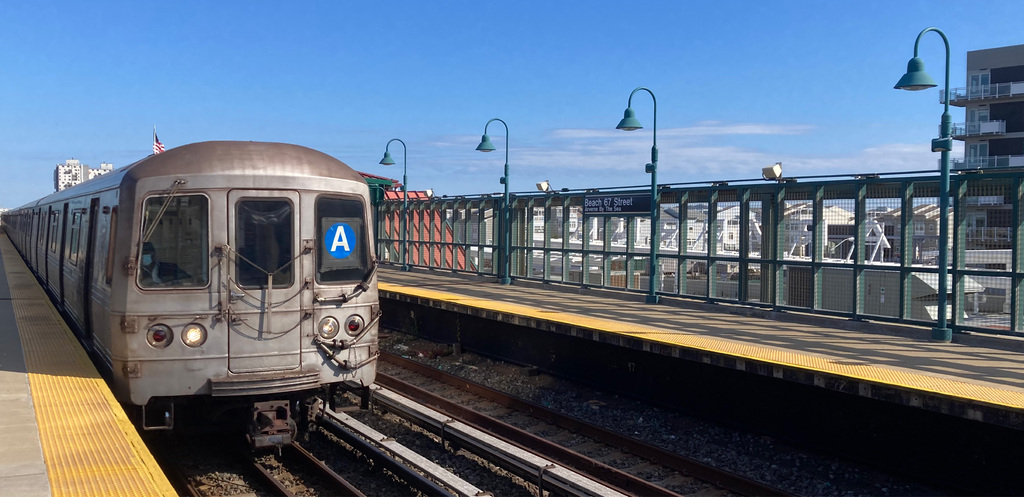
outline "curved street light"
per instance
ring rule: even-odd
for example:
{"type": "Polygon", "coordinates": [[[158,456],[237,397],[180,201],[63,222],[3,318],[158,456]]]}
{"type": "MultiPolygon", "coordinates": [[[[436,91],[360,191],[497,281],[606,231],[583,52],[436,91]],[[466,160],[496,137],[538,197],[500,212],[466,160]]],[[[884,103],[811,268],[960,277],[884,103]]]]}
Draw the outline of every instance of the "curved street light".
{"type": "Polygon", "coordinates": [[[505,129],[506,133],[504,174],[500,179],[500,183],[504,186],[504,190],[502,206],[502,220],[501,224],[502,232],[502,241],[503,247],[499,263],[502,267],[503,272],[499,277],[499,283],[506,285],[511,283],[510,272],[510,246],[511,230],[509,224],[510,220],[509,189],[508,139],[509,133],[507,124],[502,120],[498,118],[492,118],[485,125],[485,129],[480,143],[476,148],[477,151],[486,152],[490,152],[497,149],[491,142],[487,132],[488,127],[490,123],[496,121],[501,122],[505,129]]]}
{"type": "Polygon", "coordinates": [[[657,294],[658,272],[657,253],[660,242],[659,219],[660,210],[659,201],[659,194],[657,186],[657,170],[658,152],[656,142],[656,99],[652,91],[644,87],[638,87],[631,92],[623,118],[616,127],[616,129],[631,131],[643,128],[639,120],[635,118],[635,113],[631,106],[632,97],[638,91],[643,90],[650,94],[654,103],[653,124],[653,145],[651,151],[651,162],[645,166],[645,172],[651,173],[651,227],[649,269],[649,291],[646,299],[646,303],[658,303],[660,298],[657,294]]]}
{"type": "Polygon", "coordinates": [[[893,88],[914,91],[935,87],[936,83],[924,70],[924,63],[918,56],[919,44],[923,35],[931,30],[940,35],[945,45],[946,54],[945,65],[944,111],[941,117],[940,130],[940,137],[932,140],[932,152],[940,152],[940,165],[941,163],[939,201],[940,221],[937,294],[937,325],[932,331],[932,340],[950,342],[952,338],[952,331],[947,324],[948,262],[949,224],[948,220],[949,204],[950,161],[949,154],[952,149],[952,126],[949,111],[949,99],[950,47],[946,35],[938,28],[930,27],[921,31],[915,42],[913,58],[908,62],[907,71],[893,88]]]}
{"type": "Polygon", "coordinates": [[[403,145],[403,177],[402,182],[403,204],[402,215],[400,225],[401,242],[400,259],[402,263],[401,268],[402,271],[409,271],[410,267],[407,260],[408,252],[408,205],[407,182],[407,151],[406,144],[401,140],[397,138],[393,138],[387,142],[385,153],[379,164],[388,166],[396,164],[389,153],[389,147],[391,143],[397,141],[403,145]]]}

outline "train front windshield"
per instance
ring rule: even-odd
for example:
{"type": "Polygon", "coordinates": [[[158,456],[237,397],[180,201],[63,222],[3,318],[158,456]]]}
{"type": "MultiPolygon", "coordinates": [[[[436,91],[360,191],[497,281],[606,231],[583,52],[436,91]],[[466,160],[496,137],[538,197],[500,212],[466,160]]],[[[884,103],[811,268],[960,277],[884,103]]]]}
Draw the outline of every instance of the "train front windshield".
{"type": "Polygon", "coordinates": [[[178,195],[171,197],[165,195],[146,198],[144,203],[142,241],[138,258],[137,282],[142,288],[153,289],[176,287],[205,287],[209,281],[208,217],[209,201],[204,195],[178,195]]]}
{"type": "Polygon", "coordinates": [[[368,235],[364,221],[364,205],[360,200],[330,197],[322,197],[317,200],[316,211],[318,233],[317,248],[317,282],[323,284],[341,283],[359,281],[365,277],[370,265],[368,235]]]}
{"type": "Polygon", "coordinates": [[[274,288],[288,288],[294,283],[293,244],[293,211],[291,203],[286,199],[252,199],[240,201],[237,205],[236,214],[237,218],[235,239],[239,256],[237,263],[237,281],[240,286],[248,288],[265,288],[270,277],[274,288]]]}

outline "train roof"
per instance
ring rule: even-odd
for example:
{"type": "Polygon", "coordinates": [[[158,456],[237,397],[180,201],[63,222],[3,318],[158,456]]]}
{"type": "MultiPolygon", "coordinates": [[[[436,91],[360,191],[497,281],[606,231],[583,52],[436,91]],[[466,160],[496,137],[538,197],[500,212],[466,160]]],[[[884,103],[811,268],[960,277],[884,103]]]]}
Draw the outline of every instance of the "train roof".
{"type": "Polygon", "coordinates": [[[302,146],[282,143],[241,141],[210,141],[184,145],[170,149],[163,153],[151,155],[134,163],[75,186],[21,206],[27,208],[121,186],[125,183],[133,184],[145,178],[168,176],[223,175],[256,176],[291,176],[320,177],[365,182],[362,176],[342,161],[321,152],[302,146]]]}

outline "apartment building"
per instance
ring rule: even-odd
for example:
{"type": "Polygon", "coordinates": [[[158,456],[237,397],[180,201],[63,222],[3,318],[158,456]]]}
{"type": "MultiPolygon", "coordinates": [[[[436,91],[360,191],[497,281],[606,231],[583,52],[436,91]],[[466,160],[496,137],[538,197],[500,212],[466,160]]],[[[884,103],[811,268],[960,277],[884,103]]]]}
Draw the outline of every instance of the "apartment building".
{"type": "Polygon", "coordinates": [[[965,108],[965,122],[953,124],[953,138],[965,142],[965,155],[963,159],[952,159],[951,169],[988,169],[1014,167],[1024,167],[1024,45],[1011,46],[967,52],[967,87],[950,89],[950,105],[965,108]]]}
{"type": "Polygon", "coordinates": [[[100,168],[92,168],[75,159],[69,159],[61,164],[57,164],[54,171],[54,185],[55,191],[61,191],[68,188],[93,178],[113,171],[113,164],[109,163],[101,163],[100,168]]]}

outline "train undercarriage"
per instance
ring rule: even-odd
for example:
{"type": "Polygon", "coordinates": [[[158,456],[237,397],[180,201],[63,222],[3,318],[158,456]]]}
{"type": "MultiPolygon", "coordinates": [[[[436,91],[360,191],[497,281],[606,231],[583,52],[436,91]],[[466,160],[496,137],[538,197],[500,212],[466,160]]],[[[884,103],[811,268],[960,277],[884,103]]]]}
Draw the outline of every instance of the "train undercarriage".
{"type": "Polygon", "coordinates": [[[201,432],[230,430],[242,432],[252,449],[277,448],[291,444],[311,427],[320,406],[330,406],[332,410],[349,411],[369,408],[370,392],[369,387],[347,387],[336,382],[311,391],[304,391],[278,396],[242,397],[229,400],[222,397],[198,397],[154,398],[146,405],[137,410],[138,422],[144,431],[171,430],[182,432],[201,432]],[[358,399],[357,403],[339,407],[338,399],[342,392],[350,393],[358,399]]]}

